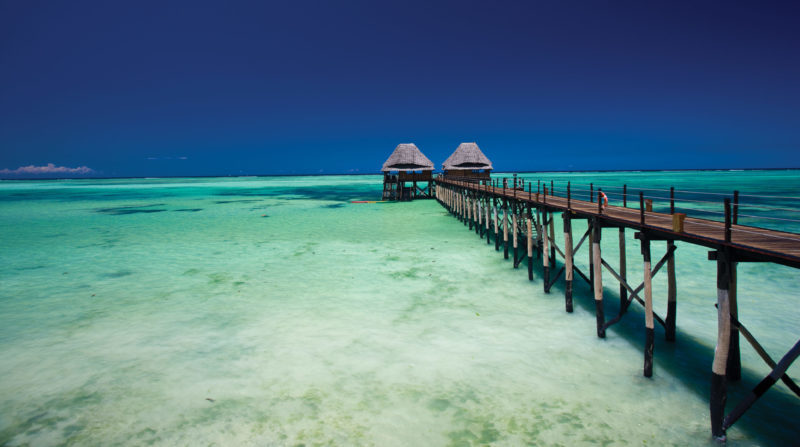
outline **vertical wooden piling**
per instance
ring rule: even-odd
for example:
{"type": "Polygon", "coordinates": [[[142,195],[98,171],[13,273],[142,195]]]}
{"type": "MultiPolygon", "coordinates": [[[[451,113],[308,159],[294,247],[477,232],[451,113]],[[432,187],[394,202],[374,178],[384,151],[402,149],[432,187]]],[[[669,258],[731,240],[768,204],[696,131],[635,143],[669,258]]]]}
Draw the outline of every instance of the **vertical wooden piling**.
{"type": "Polygon", "coordinates": [[[594,236],[593,225],[594,223],[592,219],[588,219],[587,222],[589,235],[588,238],[589,269],[589,275],[590,283],[593,287],[594,283],[594,276],[595,272],[594,267],[594,243],[594,236]]]}
{"type": "Polygon", "coordinates": [[[489,197],[487,196],[485,200],[485,229],[487,245],[491,243],[490,240],[490,212],[491,206],[489,197]]]}
{"type": "Polygon", "coordinates": [[[644,369],[643,373],[645,377],[652,377],[654,342],[654,323],[652,297],[652,281],[650,240],[644,233],[640,233],[641,252],[643,257],[644,265],[643,269],[644,281],[645,318],[646,336],[644,354],[644,369]]]}
{"type": "Polygon", "coordinates": [[[593,266],[594,276],[593,281],[597,323],[597,336],[601,338],[605,338],[605,320],[603,306],[603,294],[601,252],[600,248],[601,234],[601,225],[599,221],[595,220],[592,225],[593,225],[592,231],[593,235],[592,241],[593,255],[593,266]]]}
{"type": "MultiPolygon", "coordinates": [[[[542,251],[543,261],[543,288],[545,293],[549,293],[549,289],[548,284],[550,281],[550,267],[549,244],[549,238],[545,235],[542,237],[543,241],[543,247],[542,251]]],[[[542,223],[542,232],[547,231],[548,220],[548,212],[545,208],[542,213],[544,219],[545,219],[542,223]]]]}
{"type": "MultiPolygon", "coordinates": [[[[542,255],[543,246],[542,235],[542,225],[540,208],[536,206],[536,218],[537,242],[536,246],[537,248],[537,254],[540,259],[542,255]]],[[[539,194],[537,191],[537,196],[539,194]]]]}
{"type": "Polygon", "coordinates": [[[471,196],[472,194],[467,190],[466,197],[466,217],[469,230],[472,230],[473,226],[474,205],[474,201],[471,196]]]}
{"type": "Polygon", "coordinates": [[[518,268],[518,233],[517,210],[517,204],[515,201],[512,205],[512,240],[514,253],[513,254],[513,262],[514,268],[518,268]]]}
{"type": "Polygon", "coordinates": [[[730,259],[729,253],[725,249],[721,249],[716,252],[717,268],[717,299],[718,335],[712,370],[710,401],[710,415],[712,435],[717,440],[724,441],[726,437],[723,425],[727,395],[726,375],[729,350],[731,328],[729,290],[731,278],[730,259]]]}
{"type": "Polygon", "coordinates": [[[527,206],[527,239],[526,237],[527,247],[526,245],[527,251],[528,273],[529,281],[533,281],[533,264],[532,260],[533,252],[533,235],[532,226],[533,228],[532,214],[530,202],[527,206]]]}
{"type": "MultiPolygon", "coordinates": [[[[727,367],[726,374],[726,379],[730,381],[739,381],[741,378],[741,363],[739,341],[739,332],[735,325],[731,325],[729,348],[727,367]]],[[[738,262],[730,262],[729,302],[731,318],[738,320],[737,287],[737,272],[738,262]]]]}
{"type": "Polygon", "coordinates": [[[566,312],[573,313],[573,304],[572,300],[573,286],[573,253],[572,232],[570,211],[563,212],[564,236],[565,241],[564,245],[565,261],[565,302],[566,312]]]}
{"type": "Polygon", "coordinates": [[[674,240],[667,240],[667,248],[669,255],[667,262],[668,288],[667,287],[668,297],[668,302],[667,313],[665,321],[665,339],[668,341],[675,341],[676,321],[676,304],[677,295],[676,286],[677,288],[674,253],[674,240]]]}
{"type": "MultiPolygon", "coordinates": [[[[627,282],[626,252],[625,228],[620,226],[619,231],[619,276],[623,281],[627,282]]],[[[627,303],[628,294],[627,296],[628,289],[624,285],[620,284],[620,307],[622,310],[627,303]]]]}
{"type": "Polygon", "coordinates": [[[555,268],[556,254],[555,239],[554,235],[555,235],[553,215],[552,210],[549,214],[549,227],[550,249],[550,253],[551,263],[555,268]]]}
{"type": "Polygon", "coordinates": [[[508,234],[508,201],[504,197],[503,202],[503,231],[504,253],[504,259],[509,259],[508,234]]]}
{"type": "Polygon", "coordinates": [[[499,251],[499,211],[497,207],[497,199],[493,196],[493,202],[494,226],[495,248],[496,251],[499,251]]]}
{"type": "Polygon", "coordinates": [[[475,191],[473,199],[473,223],[475,226],[475,230],[476,234],[479,234],[480,212],[479,200],[478,193],[475,191]]]}

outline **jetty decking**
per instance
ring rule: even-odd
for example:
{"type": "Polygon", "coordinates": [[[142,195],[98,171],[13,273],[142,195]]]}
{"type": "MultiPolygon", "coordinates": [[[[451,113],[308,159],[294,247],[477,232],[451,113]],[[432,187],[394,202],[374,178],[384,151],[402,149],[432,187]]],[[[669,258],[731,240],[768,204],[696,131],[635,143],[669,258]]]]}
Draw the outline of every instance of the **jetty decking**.
{"type": "Polygon", "coordinates": [[[519,182],[515,177],[510,188],[507,179],[457,178],[452,176],[434,177],[436,200],[489,243],[493,237],[497,251],[502,245],[505,258],[509,258],[509,250],[513,249],[514,269],[524,261],[521,241],[525,241],[529,279],[533,280],[532,264],[534,252],[542,259],[544,291],[548,293],[555,282],[564,274],[566,312],[572,312],[572,283],[575,274],[589,284],[594,294],[598,337],[604,337],[607,328],[621,320],[634,300],[644,306],[646,334],[643,375],[652,376],[654,343],[654,322],[664,326],[666,341],[675,342],[677,294],[674,252],[677,240],[710,248],[709,259],[717,262],[717,317],[718,334],[712,369],[710,404],[711,431],[714,439],[725,440],[725,430],[735,423],[760,396],[780,379],[800,398],[800,388],[784,373],[800,353],[800,341],[776,363],[738,319],[736,292],[736,270],[738,262],[770,262],[800,269],[800,235],[738,224],[738,192],[732,205],[729,199],[724,199],[724,222],[675,213],[674,190],[670,190],[669,213],[652,211],[652,203],[640,193],[630,197],[624,187],[621,205],[609,205],[606,195],[600,190],[589,190],[589,201],[573,199],[569,182],[565,191],[555,194],[545,185],[538,184],[534,192],[532,183],[519,182]],[[726,416],[726,381],[741,379],[741,363],[739,349],[740,333],[773,370],[726,416]],[[641,247],[644,274],[642,283],[634,288],[626,275],[625,229],[633,229],[641,247]],[[605,268],[620,285],[620,310],[617,316],[607,321],[603,307],[603,272],[605,268]],[[615,271],[603,258],[600,245],[601,228],[619,228],[619,271],[615,271]],[[652,278],[667,264],[667,315],[663,318],[652,311],[652,278]],[[573,263],[574,257],[588,238],[589,272],[583,272],[573,263]],[[589,227],[578,243],[574,243],[571,220],[586,219],[589,227]],[[651,256],[651,241],[666,241],[666,252],[653,267],[651,256]],[[564,243],[557,241],[553,213],[562,213],[564,243]],[[563,260],[563,266],[551,277],[551,267],[558,256],[563,260]]]}

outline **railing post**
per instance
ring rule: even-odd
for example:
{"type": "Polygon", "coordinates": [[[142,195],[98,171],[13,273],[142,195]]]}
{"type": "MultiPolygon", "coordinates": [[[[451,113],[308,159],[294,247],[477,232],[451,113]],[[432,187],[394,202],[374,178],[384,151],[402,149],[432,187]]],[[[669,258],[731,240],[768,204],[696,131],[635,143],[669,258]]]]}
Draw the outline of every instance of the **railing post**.
{"type": "Polygon", "coordinates": [[[571,206],[571,186],[570,181],[568,181],[567,188],[567,209],[570,210],[571,206]]]}
{"type": "Polygon", "coordinates": [[[602,189],[600,188],[598,188],[598,196],[597,194],[598,200],[598,211],[597,209],[598,214],[602,214],[602,201],[603,203],[602,196],[602,189]]]}
{"type": "Polygon", "coordinates": [[[623,189],[623,207],[627,207],[627,186],[628,185],[624,184],[623,189]]]}
{"type": "Polygon", "coordinates": [[[670,214],[674,214],[674,187],[670,187],[670,214]]]}
{"type": "Polygon", "coordinates": [[[594,194],[593,183],[590,183],[590,196],[589,201],[592,202],[593,200],[594,194]]]}
{"type": "Polygon", "coordinates": [[[550,193],[551,197],[554,193],[554,184],[553,180],[551,180],[551,184],[550,193]]]}
{"type": "Polygon", "coordinates": [[[725,197],[724,201],[725,223],[725,242],[731,242],[731,212],[730,199],[725,197]]]}
{"type": "Polygon", "coordinates": [[[734,225],[738,225],[738,217],[739,195],[739,191],[735,189],[734,193],[733,208],[733,214],[732,221],[734,225]]]}
{"type": "Polygon", "coordinates": [[[645,215],[644,204],[643,193],[641,190],[639,194],[640,210],[640,223],[643,227],[645,224],[645,215]]]}

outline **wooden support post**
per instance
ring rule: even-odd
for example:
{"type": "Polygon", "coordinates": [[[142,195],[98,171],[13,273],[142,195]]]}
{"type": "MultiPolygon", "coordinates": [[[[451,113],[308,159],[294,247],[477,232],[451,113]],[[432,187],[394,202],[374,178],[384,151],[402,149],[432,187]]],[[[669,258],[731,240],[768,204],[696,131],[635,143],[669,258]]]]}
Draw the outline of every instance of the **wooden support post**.
{"type": "Polygon", "coordinates": [[[593,236],[592,240],[593,256],[593,266],[594,276],[593,281],[595,305],[596,305],[597,331],[597,336],[601,338],[605,338],[605,320],[603,306],[602,264],[601,259],[600,241],[602,232],[601,231],[602,227],[599,221],[595,220],[593,223],[593,236]]]}
{"type": "MultiPolygon", "coordinates": [[[[735,325],[731,325],[729,350],[726,375],[726,379],[730,381],[737,381],[741,380],[741,364],[739,340],[739,331],[735,325]]],[[[737,287],[737,262],[730,262],[730,272],[729,295],[730,314],[734,322],[738,320],[737,287]]]]}
{"type": "Polygon", "coordinates": [[[564,231],[565,245],[564,243],[565,253],[565,300],[566,312],[573,313],[573,303],[572,299],[573,287],[573,253],[572,232],[570,211],[563,212],[564,231]]]}
{"type": "MultiPolygon", "coordinates": [[[[549,293],[549,289],[548,284],[550,281],[550,267],[549,246],[549,242],[548,237],[544,236],[543,239],[543,251],[542,249],[543,257],[543,288],[545,293],[549,293]]],[[[548,211],[544,209],[543,214],[545,220],[542,224],[543,230],[546,231],[547,227],[547,223],[548,211]]]]}
{"type": "Polygon", "coordinates": [[[473,198],[473,223],[475,226],[475,230],[476,234],[480,234],[479,233],[480,213],[479,200],[476,191],[473,198]]]}
{"type": "Polygon", "coordinates": [[[536,219],[537,239],[537,243],[536,245],[537,249],[537,253],[538,259],[542,257],[543,244],[542,239],[542,228],[541,213],[539,208],[537,206],[536,211],[536,219]]]}
{"type": "Polygon", "coordinates": [[[652,298],[652,290],[650,240],[643,232],[640,237],[641,248],[644,264],[644,283],[645,317],[646,336],[644,354],[644,369],[643,373],[645,377],[652,377],[654,342],[654,324],[652,298]]]}
{"type": "Polygon", "coordinates": [[[513,262],[514,268],[518,268],[518,233],[517,210],[517,204],[515,201],[512,205],[512,238],[514,254],[513,255],[513,262]]]}
{"type": "MultiPolygon", "coordinates": [[[[620,226],[619,231],[619,277],[625,282],[627,282],[626,253],[626,249],[625,228],[620,226]]],[[[628,292],[627,288],[622,284],[620,284],[620,309],[624,309],[627,304],[628,292]]]]}
{"type": "Polygon", "coordinates": [[[667,240],[667,248],[669,255],[667,263],[668,285],[668,302],[667,313],[665,321],[665,339],[671,342],[675,342],[676,320],[676,301],[677,297],[676,284],[676,277],[674,251],[674,240],[667,240]]]}
{"type": "Polygon", "coordinates": [[[461,192],[462,200],[462,217],[464,225],[467,226],[469,222],[468,215],[468,199],[467,194],[463,188],[461,192]]]}
{"type": "Polygon", "coordinates": [[[509,259],[508,234],[508,204],[507,199],[503,198],[503,231],[504,253],[504,259],[509,259]]]}
{"type": "Polygon", "coordinates": [[[469,230],[473,230],[474,202],[471,196],[471,192],[467,191],[466,196],[466,217],[469,230]]]}
{"type": "Polygon", "coordinates": [[[475,206],[475,210],[476,230],[476,234],[479,234],[479,229],[482,223],[482,218],[481,199],[480,195],[476,191],[475,206]]]}
{"type": "Polygon", "coordinates": [[[589,266],[589,279],[592,286],[594,285],[594,254],[593,256],[594,246],[593,242],[594,236],[593,225],[594,223],[592,219],[587,220],[588,230],[589,235],[588,238],[588,244],[589,266]]]}
{"type": "Polygon", "coordinates": [[[533,281],[533,265],[532,261],[533,251],[533,232],[532,230],[533,224],[531,208],[530,202],[527,206],[527,236],[526,240],[527,244],[527,251],[528,273],[529,281],[533,281]]]}
{"type": "Polygon", "coordinates": [[[491,243],[490,240],[490,207],[491,209],[490,203],[488,195],[485,200],[485,229],[486,239],[487,245],[491,243]]]}
{"type": "MultiPolygon", "coordinates": [[[[551,263],[555,268],[556,252],[556,248],[554,243],[555,239],[554,235],[555,235],[553,215],[552,210],[549,214],[549,237],[551,242],[550,245],[550,253],[551,263]]],[[[548,288],[549,290],[549,285],[548,288]]]]}
{"type": "Polygon", "coordinates": [[[710,416],[712,435],[716,440],[724,441],[726,437],[723,425],[727,393],[726,375],[728,359],[731,328],[729,290],[731,276],[730,255],[726,249],[719,249],[717,253],[717,298],[718,336],[712,368],[712,374],[710,400],[710,416]]]}
{"type": "Polygon", "coordinates": [[[493,202],[494,220],[493,218],[494,224],[495,250],[499,252],[499,211],[497,207],[497,201],[496,197],[493,197],[493,202]]]}

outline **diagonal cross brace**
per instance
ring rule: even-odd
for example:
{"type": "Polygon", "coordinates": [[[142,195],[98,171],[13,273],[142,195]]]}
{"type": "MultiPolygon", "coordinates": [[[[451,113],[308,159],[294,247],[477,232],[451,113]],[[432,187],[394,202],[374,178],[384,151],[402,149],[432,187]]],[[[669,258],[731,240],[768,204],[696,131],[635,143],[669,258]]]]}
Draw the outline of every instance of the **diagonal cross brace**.
{"type": "Polygon", "coordinates": [[[735,423],[755,402],[758,399],[780,378],[784,376],[786,371],[789,367],[800,354],[800,340],[793,347],[779,362],[773,369],[750,393],[743,401],[739,403],[729,415],[724,418],[723,425],[723,430],[727,429],[735,423]]]}
{"type": "MultiPolygon", "coordinates": [[[[624,307],[621,308],[618,317],[608,321],[605,326],[607,327],[618,322],[627,311],[628,307],[634,299],[642,305],[645,305],[644,300],[637,294],[642,291],[644,287],[644,281],[636,289],[632,289],[628,282],[622,279],[620,275],[603,259],[601,257],[601,262],[604,267],[619,281],[621,285],[627,289],[629,293],[629,297],[624,307]]],[[[678,246],[673,245],[669,247],[666,253],[651,271],[651,278],[655,276],[674,252],[678,246]]],[[[653,315],[655,320],[664,327],[666,326],[664,320],[658,315],[654,313],[653,315]]]]}

